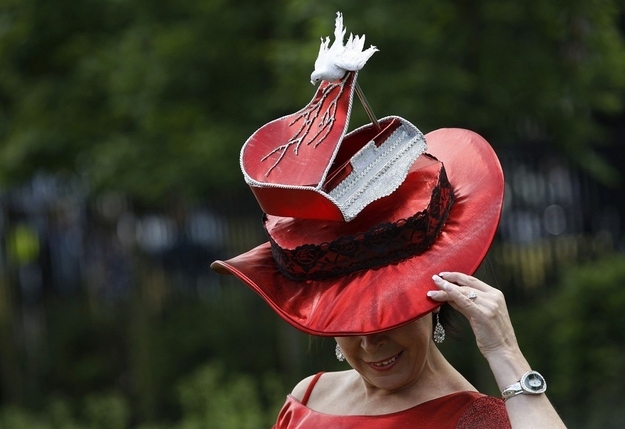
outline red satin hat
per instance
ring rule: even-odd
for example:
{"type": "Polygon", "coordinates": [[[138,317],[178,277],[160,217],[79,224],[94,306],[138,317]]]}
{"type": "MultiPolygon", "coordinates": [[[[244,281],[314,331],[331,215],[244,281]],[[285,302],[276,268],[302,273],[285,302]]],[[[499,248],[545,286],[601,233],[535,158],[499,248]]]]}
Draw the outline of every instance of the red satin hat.
{"type": "MultiPolygon", "coordinates": [[[[256,292],[288,323],[307,333],[323,336],[337,336],[371,334],[404,325],[430,312],[441,305],[426,296],[427,291],[433,289],[432,275],[444,271],[457,271],[473,274],[486,255],[496,231],[502,208],[504,181],[500,164],[490,145],[479,134],[463,129],[439,129],[426,135],[427,151],[416,156],[399,186],[388,195],[375,197],[349,221],[335,219],[337,209],[328,217],[305,216],[309,219],[288,217],[280,214],[266,214],[265,225],[270,241],[232,259],[214,262],[211,267],[219,273],[235,275],[256,292]]],[[[370,140],[381,148],[389,133],[376,140],[386,129],[410,124],[400,118],[391,117],[380,120],[381,132],[370,124],[342,137],[336,144],[340,147],[343,140],[350,140],[353,147],[341,155],[341,149],[330,151],[343,159],[327,170],[336,183],[325,177],[323,185],[302,187],[304,192],[316,192],[332,204],[332,196],[324,190],[343,186],[362,147],[370,140]]],[[[297,192],[297,186],[288,185],[289,192],[297,192]]],[[[409,133],[408,139],[420,138],[409,133]]],[[[283,140],[273,142],[278,147],[283,140]]],[[[386,176],[375,174],[374,179],[386,176]]]]}
{"type": "Polygon", "coordinates": [[[321,82],[312,100],[300,111],[272,121],[258,129],[243,145],[240,161],[243,174],[265,215],[262,221],[270,241],[227,261],[216,261],[210,266],[219,273],[234,275],[255,291],[288,323],[307,333],[323,336],[363,335],[388,330],[411,322],[441,305],[427,297],[427,291],[433,289],[432,275],[444,271],[457,271],[473,274],[487,253],[496,231],[502,207],[504,183],[500,164],[490,145],[476,133],[460,129],[441,129],[424,136],[414,125],[397,115],[376,120],[357,83],[357,74],[377,48],[364,49],[364,37],[350,35],[345,45],[342,15],[338,12],[335,24],[335,41],[323,40],[310,82],[321,82]],[[354,93],[358,94],[372,122],[347,133],[354,93]]]}

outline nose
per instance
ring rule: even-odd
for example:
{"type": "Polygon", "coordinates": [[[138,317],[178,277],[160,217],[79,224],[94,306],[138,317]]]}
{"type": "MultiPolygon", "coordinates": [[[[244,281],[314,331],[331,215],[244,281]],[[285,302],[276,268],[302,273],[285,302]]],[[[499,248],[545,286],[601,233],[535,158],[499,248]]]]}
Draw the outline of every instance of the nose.
{"type": "Polygon", "coordinates": [[[373,354],[381,347],[386,343],[386,337],[382,334],[374,334],[361,337],[361,348],[367,352],[373,354]]]}

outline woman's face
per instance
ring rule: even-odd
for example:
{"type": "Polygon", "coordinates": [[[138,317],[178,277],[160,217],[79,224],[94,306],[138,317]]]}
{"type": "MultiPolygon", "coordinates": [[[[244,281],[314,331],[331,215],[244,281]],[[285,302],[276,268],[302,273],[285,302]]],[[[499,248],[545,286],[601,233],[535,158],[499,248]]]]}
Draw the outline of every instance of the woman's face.
{"type": "Polygon", "coordinates": [[[419,381],[427,372],[427,365],[430,354],[435,347],[432,340],[432,318],[429,314],[413,322],[402,327],[376,334],[363,336],[337,337],[335,338],[348,362],[362,377],[369,386],[391,391],[398,391],[410,387],[419,381]]]}

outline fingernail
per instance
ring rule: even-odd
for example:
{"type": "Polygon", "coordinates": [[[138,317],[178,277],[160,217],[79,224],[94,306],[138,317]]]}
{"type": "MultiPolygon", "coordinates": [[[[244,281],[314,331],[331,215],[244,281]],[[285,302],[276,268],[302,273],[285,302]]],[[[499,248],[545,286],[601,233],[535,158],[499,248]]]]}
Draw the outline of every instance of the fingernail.
{"type": "Polygon", "coordinates": [[[446,291],[450,289],[450,287],[447,281],[446,281],[437,275],[433,275],[432,278],[437,286],[438,286],[444,290],[446,290],[446,291]]]}
{"type": "Polygon", "coordinates": [[[439,276],[444,277],[449,274],[451,273],[448,272],[441,272],[440,271],[439,276]]]}
{"type": "Polygon", "coordinates": [[[438,294],[438,292],[436,291],[428,291],[427,294],[427,296],[432,298],[436,298],[436,297],[438,294]]]}

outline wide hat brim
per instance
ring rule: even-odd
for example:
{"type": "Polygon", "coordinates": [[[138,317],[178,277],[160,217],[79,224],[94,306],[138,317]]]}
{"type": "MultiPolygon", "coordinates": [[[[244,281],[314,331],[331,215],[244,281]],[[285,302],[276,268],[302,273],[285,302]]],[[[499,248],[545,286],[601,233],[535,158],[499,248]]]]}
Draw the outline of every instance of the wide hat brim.
{"type": "Polygon", "coordinates": [[[439,129],[426,135],[428,152],[443,163],[455,196],[455,201],[444,227],[430,248],[423,253],[397,263],[325,280],[292,281],[280,273],[273,258],[268,242],[229,260],[213,262],[210,267],[222,274],[233,274],[260,295],[278,315],[297,329],[310,334],[322,336],[342,336],[371,334],[402,326],[432,311],[442,304],[427,297],[427,291],[436,289],[431,276],[443,271],[456,271],[473,274],[482,262],[493,240],[501,214],[504,186],[503,173],[496,155],[490,145],[479,134],[463,129],[439,129]]]}

